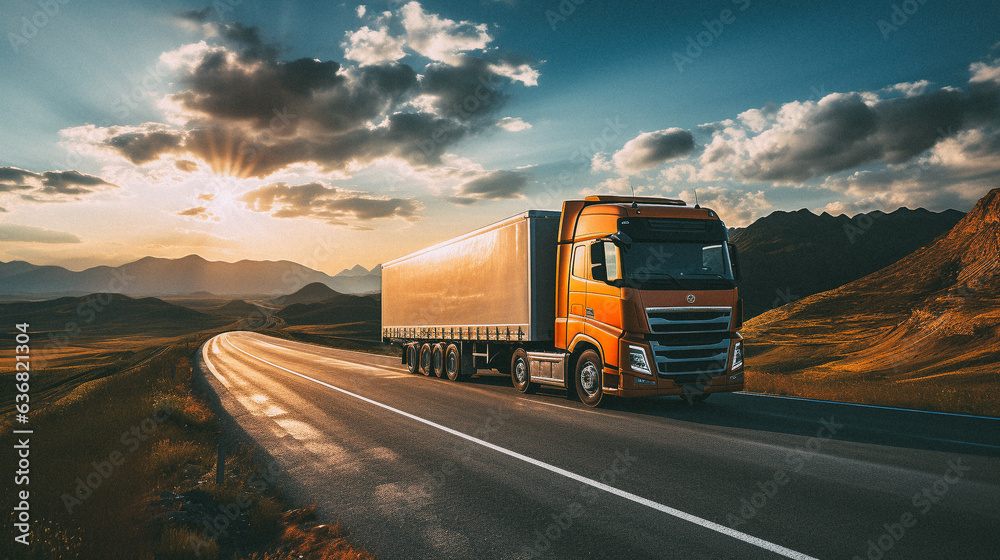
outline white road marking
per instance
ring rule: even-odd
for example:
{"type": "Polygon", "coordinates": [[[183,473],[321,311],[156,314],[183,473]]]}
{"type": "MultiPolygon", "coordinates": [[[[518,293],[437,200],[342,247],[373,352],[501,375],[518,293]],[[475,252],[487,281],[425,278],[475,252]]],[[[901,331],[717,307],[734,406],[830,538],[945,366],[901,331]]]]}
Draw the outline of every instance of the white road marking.
{"type": "Polygon", "coordinates": [[[817,560],[815,558],[762,539],[628,492],[566,470],[453,429],[330,384],[271,362],[237,347],[225,336],[224,341],[238,351],[266,364],[315,383],[413,420],[546,470],[648,507],[719,533],[789,558],[804,560],[817,560]]]}

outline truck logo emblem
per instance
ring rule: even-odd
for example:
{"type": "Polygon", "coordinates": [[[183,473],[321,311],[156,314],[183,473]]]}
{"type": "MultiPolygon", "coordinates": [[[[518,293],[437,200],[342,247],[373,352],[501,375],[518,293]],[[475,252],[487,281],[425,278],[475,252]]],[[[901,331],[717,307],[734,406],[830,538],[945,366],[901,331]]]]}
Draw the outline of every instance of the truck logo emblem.
{"type": "Polygon", "coordinates": [[[692,304],[696,302],[696,298],[694,294],[690,294],[686,296],[686,300],[688,304],[692,304]]]}

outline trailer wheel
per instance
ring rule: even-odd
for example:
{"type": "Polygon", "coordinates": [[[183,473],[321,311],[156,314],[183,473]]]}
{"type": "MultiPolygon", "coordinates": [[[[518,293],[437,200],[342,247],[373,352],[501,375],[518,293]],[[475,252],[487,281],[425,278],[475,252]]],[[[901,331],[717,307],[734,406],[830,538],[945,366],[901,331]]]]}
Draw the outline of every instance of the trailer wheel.
{"type": "Polygon", "coordinates": [[[526,350],[519,348],[512,354],[511,365],[511,377],[513,385],[520,392],[526,394],[532,394],[538,386],[530,381],[530,366],[526,350]]]}
{"type": "Polygon", "coordinates": [[[416,374],[419,370],[419,357],[418,346],[415,344],[410,344],[405,347],[405,355],[407,368],[410,374],[416,374]]]}
{"type": "Polygon", "coordinates": [[[461,355],[458,347],[454,344],[449,344],[445,352],[445,358],[444,362],[445,368],[445,374],[447,378],[452,381],[458,381],[464,373],[462,370],[461,355]]]}
{"type": "Polygon", "coordinates": [[[604,396],[602,386],[602,376],[603,364],[599,354],[593,350],[587,350],[582,353],[577,361],[574,379],[577,393],[581,401],[588,406],[595,407],[600,405],[604,396]]]}
{"type": "Polygon", "coordinates": [[[434,375],[440,378],[444,376],[445,370],[445,364],[444,347],[443,343],[432,345],[431,364],[431,368],[434,375]]]}
{"type": "Polygon", "coordinates": [[[420,349],[420,369],[423,375],[427,376],[431,375],[432,349],[429,343],[424,343],[420,349]]]}

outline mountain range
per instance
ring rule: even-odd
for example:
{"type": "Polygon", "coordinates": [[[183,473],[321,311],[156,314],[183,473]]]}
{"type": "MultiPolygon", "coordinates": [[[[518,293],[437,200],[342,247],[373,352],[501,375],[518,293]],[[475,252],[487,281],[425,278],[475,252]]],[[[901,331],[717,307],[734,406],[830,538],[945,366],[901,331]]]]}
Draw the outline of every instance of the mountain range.
{"type": "MultiPolygon", "coordinates": [[[[862,391],[862,380],[876,393],[890,391],[889,386],[902,384],[897,393],[918,400],[913,406],[935,406],[942,409],[995,411],[1000,385],[997,369],[1000,358],[1000,189],[993,189],[949,231],[927,247],[921,248],[883,269],[829,291],[815,294],[762,314],[744,324],[744,335],[748,340],[748,361],[753,364],[759,386],[750,390],[774,391],[767,384],[787,385],[788,378],[798,379],[798,386],[818,391],[825,387],[835,395],[837,386],[862,391]]],[[[863,396],[864,403],[877,400],[878,393],[863,396]]]]}
{"type": "Polygon", "coordinates": [[[206,260],[197,254],[177,259],[147,257],[117,267],[99,266],[77,272],[56,266],[39,266],[21,261],[0,263],[0,296],[76,295],[104,292],[122,293],[132,296],[175,296],[203,292],[220,295],[269,295],[288,294],[310,283],[319,282],[341,293],[365,293],[380,290],[380,265],[369,271],[359,266],[334,276],[288,261],[258,261],[244,260],[233,263],[206,260]]]}
{"type": "Polygon", "coordinates": [[[744,301],[744,315],[746,319],[804,297],[840,286],[883,268],[931,242],[954,226],[965,214],[955,210],[936,212],[920,209],[900,208],[890,213],[876,211],[849,217],[845,215],[833,216],[827,213],[817,215],[805,209],[793,212],[777,211],[756,221],[746,228],[730,230],[730,240],[739,249],[743,276],[739,289],[744,301]]]}

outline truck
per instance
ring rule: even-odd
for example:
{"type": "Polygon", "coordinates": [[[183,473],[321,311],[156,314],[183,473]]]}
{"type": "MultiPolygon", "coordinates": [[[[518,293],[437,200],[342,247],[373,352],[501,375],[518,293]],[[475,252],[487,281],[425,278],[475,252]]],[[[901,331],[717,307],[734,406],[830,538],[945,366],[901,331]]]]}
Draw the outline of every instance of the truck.
{"type": "Polygon", "coordinates": [[[613,397],[678,395],[693,403],[714,393],[743,390],[742,301],[737,292],[740,272],[738,251],[728,241],[728,230],[716,211],[676,199],[599,195],[564,202],[561,211],[531,210],[382,264],[382,340],[401,348],[401,360],[410,372],[457,381],[487,368],[510,376],[513,387],[525,394],[544,386],[565,389],[567,395],[595,408],[613,397]]]}

